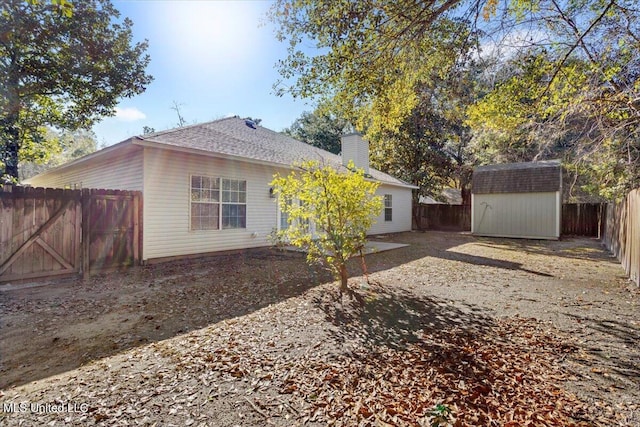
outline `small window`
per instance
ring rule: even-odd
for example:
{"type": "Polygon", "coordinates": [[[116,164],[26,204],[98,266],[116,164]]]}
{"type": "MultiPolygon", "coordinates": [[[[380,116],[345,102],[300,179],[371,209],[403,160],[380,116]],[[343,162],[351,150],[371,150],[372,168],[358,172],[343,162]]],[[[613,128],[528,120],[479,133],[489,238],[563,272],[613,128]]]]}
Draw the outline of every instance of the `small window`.
{"type": "Polygon", "coordinates": [[[392,195],[390,194],[385,194],[384,197],[384,214],[385,222],[393,221],[392,220],[392,195]]]}
{"type": "MultiPolygon", "coordinates": [[[[289,216],[288,212],[284,211],[279,207],[278,206],[279,220],[279,230],[285,230],[289,228],[289,216]]],[[[291,200],[287,199],[286,203],[289,205],[291,204],[291,200]]]]}

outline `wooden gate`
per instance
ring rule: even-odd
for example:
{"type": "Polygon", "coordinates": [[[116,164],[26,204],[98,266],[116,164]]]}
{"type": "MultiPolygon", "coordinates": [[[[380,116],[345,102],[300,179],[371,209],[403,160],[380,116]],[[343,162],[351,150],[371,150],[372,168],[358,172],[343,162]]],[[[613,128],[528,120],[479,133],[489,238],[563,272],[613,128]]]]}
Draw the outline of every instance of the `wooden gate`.
{"type": "Polygon", "coordinates": [[[0,192],[0,196],[2,211],[0,215],[0,281],[18,280],[52,276],[78,274],[81,268],[80,256],[81,228],[80,193],[68,190],[38,189],[19,187],[14,187],[11,192],[0,192]]]}
{"type": "Polygon", "coordinates": [[[92,271],[99,271],[135,265],[139,260],[140,248],[139,229],[140,207],[140,196],[134,192],[95,190],[84,191],[88,194],[83,194],[82,210],[83,214],[83,242],[87,242],[83,247],[83,271],[85,276],[92,271]]]}
{"type": "Polygon", "coordinates": [[[44,278],[54,276],[82,274],[86,278],[90,273],[134,265],[140,263],[141,247],[141,196],[139,192],[108,190],[65,190],[6,186],[0,190],[0,233],[0,282],[44,278]]]}

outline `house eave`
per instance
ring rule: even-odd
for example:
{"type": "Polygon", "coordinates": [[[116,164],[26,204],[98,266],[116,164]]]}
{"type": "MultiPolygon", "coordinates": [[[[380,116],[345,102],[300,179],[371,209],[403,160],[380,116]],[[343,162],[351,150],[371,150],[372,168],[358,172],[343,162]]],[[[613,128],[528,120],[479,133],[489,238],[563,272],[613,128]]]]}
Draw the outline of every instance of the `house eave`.
{"type": "MultiPolygon", "coordinates": [[[[24,180],[22,184],[31,185],[31,180],[37,177],[45,177],[50,174],[54,174],[62,170],[75,167],[113,155],[118,155],[120,151],[128,147],[155,148],[153,149],[167,150],[189,154],[229,160],[285,169],[293,169],[294,165],[232,155],[193,148],[176,146],[156,141],[150,138],[143,138],[135,136],[118,143],[59,166],[48,170],[31,178],[24,180]]],[[[367,177],[368,180],[382,184],[397,187],[411,189],[418,189],[419,187],[403,182],[398,182],[388,181],[371,177],[367,177]]]]}

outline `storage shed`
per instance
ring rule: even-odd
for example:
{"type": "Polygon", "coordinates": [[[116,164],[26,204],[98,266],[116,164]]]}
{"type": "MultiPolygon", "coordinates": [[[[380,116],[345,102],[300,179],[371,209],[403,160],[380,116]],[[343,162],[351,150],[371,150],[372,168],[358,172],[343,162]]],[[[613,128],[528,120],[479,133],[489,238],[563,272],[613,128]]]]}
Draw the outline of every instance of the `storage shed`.
{"type": "Polygon", "coordinates": [[[474,168],[472,183],[472,234],[480,236],[543,239],[559,239],[561,230],[562,190],[562,168],[559,160],[490,165],[474,168]]]}

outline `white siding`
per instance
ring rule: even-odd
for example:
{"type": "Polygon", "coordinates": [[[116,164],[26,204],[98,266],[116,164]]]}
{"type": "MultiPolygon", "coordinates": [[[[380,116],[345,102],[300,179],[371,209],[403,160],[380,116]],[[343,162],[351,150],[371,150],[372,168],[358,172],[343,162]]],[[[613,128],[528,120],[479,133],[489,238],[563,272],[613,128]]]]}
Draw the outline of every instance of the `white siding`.
{"type": "Polygon", "coordinates": [[[476,235],[499,237],[533,238],[544,239],[558,239],[560,234],[560,205],[558,192],[547,192],[543,193],[515,193],[493,194],[474,194],[472,198],[472,233],[476,235]]]}
{"type": "Polygon", "coordinates": [[[106,154],[80,164],[51,171],[25,181],[35,187],[66,188],[90,188],[143,191],[143,151],[141,147],[132,146],[119,150],[117,155],[106,154]]]}
{"type": "MultiPolygon", "coordinates": [[[[276,199],[270,197],[268,184],[277,170],[273,167],[151,148],[145,148],[144,207],[143,259],[148,259],[265,246],[271,245],[268,236],[277,225],[276,216],[277,210],[276,199]],[[199,175],[246,180],[247,186],[247,214],[246,229],[235,229],[191,231],[189,222],[190,190],[190,175],[199,175]]],[[[280,172],[286,174],[286,169],[280,172]]]]}
{"type": "Polygon", "coordinates": [[[388,185],[380,185],[375,193],[383,198],[386,193],[392,195],[392,221],[385,221],[384,208],[378,217],[370,230],[369,234],[379,234],[408,231],[411,231],[412,215],[412,190],[408,188],[397,187],[388,185]]]}

